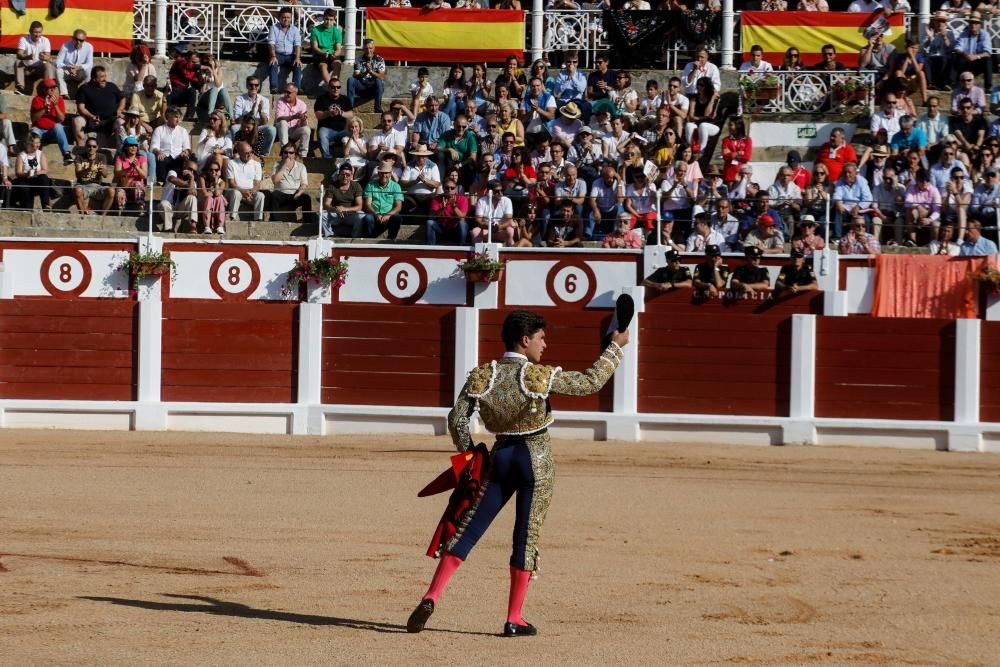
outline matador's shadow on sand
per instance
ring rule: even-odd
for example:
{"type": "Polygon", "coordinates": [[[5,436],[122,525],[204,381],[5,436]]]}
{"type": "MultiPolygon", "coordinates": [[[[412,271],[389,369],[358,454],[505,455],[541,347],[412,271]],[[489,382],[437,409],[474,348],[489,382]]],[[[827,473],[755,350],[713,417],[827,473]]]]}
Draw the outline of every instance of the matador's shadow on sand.
{"type": "MultiPolygon", "coordinates": [[[[282,621],[317,626],[332,626],[383,633],[406,633],[405,625],[369,621],[254,608],[240,603],[226,601],[205,596],[170,594],[162,594],[168,598],[197,601],[205,604],[197,604],[177,602],[161,602],[111,597],[85,596],[78,596],[78,599],[102,602],[157,611],[194,612],[244,618],[282,621]]],[[[470,635],[497,636],[490,633],[428,628],[427,631],[470,635]]]]}

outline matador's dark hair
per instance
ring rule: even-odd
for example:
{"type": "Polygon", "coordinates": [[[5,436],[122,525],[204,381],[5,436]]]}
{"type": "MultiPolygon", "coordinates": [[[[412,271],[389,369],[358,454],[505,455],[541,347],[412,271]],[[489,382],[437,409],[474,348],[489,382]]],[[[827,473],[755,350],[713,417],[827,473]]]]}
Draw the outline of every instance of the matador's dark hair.
{"type": "Polygon", "coordinates": [[[545,319],[538,314],[525,310],[514,310],[507,315],[502,326],[502,337],[506,350],[511,351],[515,349],[522,337],[526,336],[530,337],[546,327],[545,319]]]}

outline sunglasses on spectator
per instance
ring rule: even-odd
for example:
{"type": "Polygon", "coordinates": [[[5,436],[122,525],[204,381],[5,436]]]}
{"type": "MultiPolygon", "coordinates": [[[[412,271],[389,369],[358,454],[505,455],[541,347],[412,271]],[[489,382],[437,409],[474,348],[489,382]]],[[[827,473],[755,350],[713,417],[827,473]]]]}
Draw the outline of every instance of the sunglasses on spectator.
{"type": "Polygon", "coordinates": [[[94,148],[94,149],[98,148],[98,145],[96,144],[88,144],[87,143],[86,148],[91,149],[89,148],[94,148]]]}
{"type": "Polygon", "coordinates": [[[789,54],[789,57],[799,57],[800,54],[797,52],[793,52],[789,54]]]}
{"type": "Polygon", "coordinates": [[[831,57],[835,56],[835,53],[830,51],[825,51],[821,53],[823,54],[822,55],[827,57],[831,57]]]}
{"type": "Polygon", "coordinates": [[[334,90],[338,90],[342,88],[342,86],[340,85],[331,85],[330,88],[334,90]]]}
{"type": "Polygon", "coordinates": [[[453,186],[445,186],[443,187],[444,191],[455,191],[457,187],[453,186]]]}
{"type": "Polygon", "coordinates": [[[297,153],[293,150],[287,150],[282,152],[283,155],[294,155],[297,153]]]}
{"type": "Polygon", "coordinates": [[[963,110],[970,110],[974,107],[971,105],[961,105],[960,109],[961,108],[963,110]]]}
{"type": "Polygon", "coordinates": [[[258,88],[260,87],[260,83],[254,82],[252,82],[247,84],[248,88],[258,88]]]}

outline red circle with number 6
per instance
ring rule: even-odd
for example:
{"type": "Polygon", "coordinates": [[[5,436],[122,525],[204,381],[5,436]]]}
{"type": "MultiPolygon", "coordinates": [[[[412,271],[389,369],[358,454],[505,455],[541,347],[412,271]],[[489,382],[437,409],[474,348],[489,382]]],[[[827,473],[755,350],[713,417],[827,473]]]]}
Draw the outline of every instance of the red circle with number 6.
{"type": "Polygon", "coordinates": [[[586,306],[593,298],[597,288],[597,281],[593,270],[585,263],[572,263],[568,261],[557,262],[549,271],[546,280],[546,290],[549,297],[556,305],[565,304],[576,304],[586,306]]]}
{"type": "Polygon", "coordinates": [[[413,304],[423,296],[428,284],[426,269],[419,260],[407,260],[395,261],[391,259],[387,259],[380,269],[377,280],[380,293],[391,304],[413,304]]]}

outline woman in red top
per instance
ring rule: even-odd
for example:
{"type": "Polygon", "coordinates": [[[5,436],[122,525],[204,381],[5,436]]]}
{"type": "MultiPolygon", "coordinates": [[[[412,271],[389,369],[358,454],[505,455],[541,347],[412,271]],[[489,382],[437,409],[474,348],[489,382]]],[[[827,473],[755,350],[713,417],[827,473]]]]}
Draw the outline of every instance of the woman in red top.
{"type": "Polygon", "coordinates": [[[729,135],[722,141],[722,153],[724,161],[723,179],[730,187],[738,180],[740,168],[751,160],[752,146],[752,140],[747,136],[744,121],[740,116],[729,120],[729,135]]]}

